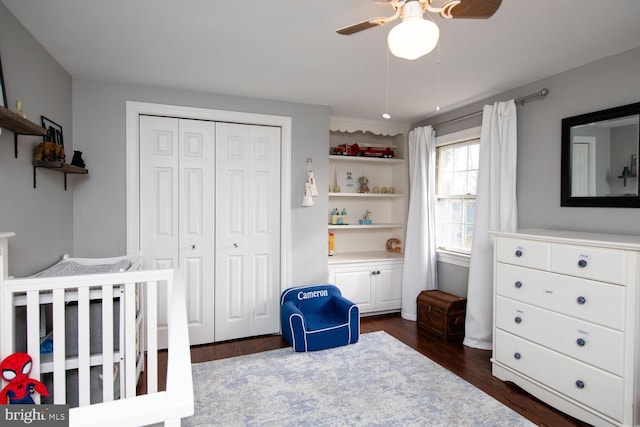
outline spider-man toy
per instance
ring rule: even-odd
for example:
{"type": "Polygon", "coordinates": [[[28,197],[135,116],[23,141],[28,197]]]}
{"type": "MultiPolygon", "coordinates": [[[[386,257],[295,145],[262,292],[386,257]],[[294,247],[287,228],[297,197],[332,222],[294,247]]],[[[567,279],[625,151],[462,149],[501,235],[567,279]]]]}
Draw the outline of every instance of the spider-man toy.
{"type": "Polygon", "coordinates": [[[33,404],[35,403],[31,396],[35,391],[44,396],[49,396],[47,389],[40,381],[28,377],[33,363],[31,356],[25,353],[14,353],[5,358],[0,365],[0,369],[2,373],[2,378],[10,384],[4,387],[0,393],[0,404],[33,404]]]}

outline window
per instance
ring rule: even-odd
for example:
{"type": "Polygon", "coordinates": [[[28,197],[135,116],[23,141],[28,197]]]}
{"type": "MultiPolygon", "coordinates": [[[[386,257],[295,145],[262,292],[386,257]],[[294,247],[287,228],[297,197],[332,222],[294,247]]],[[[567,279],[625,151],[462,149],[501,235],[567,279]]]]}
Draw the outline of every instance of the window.
{"type": "Polygon", "coordinates": [[[436,150],[436,198],[437,202],[436,211],[436,244],[438,248],[455,252],[470,253],[473,234],[473,225],[475,209],[479,154],[479,137],[462,141],[438,146],[436,150]]]}

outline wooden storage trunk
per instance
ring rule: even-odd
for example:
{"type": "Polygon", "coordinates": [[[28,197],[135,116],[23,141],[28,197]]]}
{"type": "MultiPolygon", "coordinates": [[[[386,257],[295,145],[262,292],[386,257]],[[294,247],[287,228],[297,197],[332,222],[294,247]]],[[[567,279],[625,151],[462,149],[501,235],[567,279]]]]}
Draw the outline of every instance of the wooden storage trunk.
{"type": "Polygon", "coordinates": [[[466,304],[466,299],[438,290],[431,290],[427,291],[422,291],[417,298],[417,320],[418,326],[434,332],[440,335],[447,340],[454,339],[462,339],[464,335],[466,304]]]}

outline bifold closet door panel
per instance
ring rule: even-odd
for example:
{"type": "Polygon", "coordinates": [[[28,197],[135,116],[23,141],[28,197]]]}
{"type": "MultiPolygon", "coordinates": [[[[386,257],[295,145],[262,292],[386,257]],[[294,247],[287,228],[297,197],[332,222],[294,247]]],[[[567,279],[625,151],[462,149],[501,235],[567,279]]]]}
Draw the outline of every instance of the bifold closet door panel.
{"type": "MultiPolygon", "coordinates": [[[[179,256],[178,236],[178,167],[178,120],[149,116],[140,116],[140,229],[140,250],[143,256],[143,268],[152,269],[177,268],[179,256]]],[[[166,307],[167,299],[166,290],[158,292],[158,344],[160,348],[167,348],[167,313],[161,307],[166,307]]]]}
{"type": "MultiPolygon", "coordinates": [[[[214,342],[213,287],[214,184],[215,124],[211,122],[163,117],[140,116],[140,246],[146,268],[174,268],[176,281],[182,281],[186,285],[190,341],[192,345],[214,342]]],[[[166,289],[159,293],[159,345],[166,346],[166,307],[166,289]]]]}
{"type": "Polygon", "coordinates": [[[179,119],[179,128],[179,270],[186,287],[187,309],[191,345],[209,343],[214,341],[214,263],[214,236],[215,170],[215,122],[179,119]]]}
{"type": "Polygon", "coordinates": [[[216,256],[215,291],[216,341],[279,332],[280,253],[280,168],[281,132],[279,127],[216,123],[216,231],[215,250],[216,256]]]}

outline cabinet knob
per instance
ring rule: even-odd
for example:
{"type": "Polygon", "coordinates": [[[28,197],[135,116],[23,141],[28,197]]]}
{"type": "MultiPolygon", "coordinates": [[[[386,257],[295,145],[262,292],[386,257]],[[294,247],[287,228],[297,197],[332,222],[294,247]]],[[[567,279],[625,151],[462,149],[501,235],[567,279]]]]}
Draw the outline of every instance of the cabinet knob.
{"type": "Polygon", "coordinates": [[[585,387],[585,383],[581,380],[577,380],[575,383],[577,388],[582,389],[585,387]]]}
{"type": "Polygon", "coordinates": [[[518,316],[514,318],[515,323],[520,324],[522,321],[521,317],[518,316]]]}
{"type": "Polygon", "coordinates": [[[522,283],[520,281],[516,281],[514,285],[515,287],[519,289],[520,288],[522,287],[522,283]]]}
{"type": "Polygon", "coordinates": [[[516,257],[520,257],[524,254],[523,253],[522,251],[518,249],[518,250],[515,251],[515,255],[516,257]]]}
{"type": "Polygon", "coordinates": [[[583,305],[586,303],[586,298],[582,296],[578,296],[576,300],[578,304],[583,305]]]}
{"type": "Polygon", "coordinates": [[[519,352],[515,352],[517,353],[514,353],[514,357],[517,361],[518,360],[521,358],[521,354],[519,352]]]}
{"type": "Polygon", "coordinates": [[[194,244],[192,245],[191,246],[192,250],[195,250],[196,249],[196,245],[194,244]]]}
{"type": "Polygon", "coordinates": [[[578,338],[576,341],[577,345],[581,347],[585,346],[586,342],[583,338],[578,338]]]}
{"type": "Polygon", "coordinates": [[[587,265],[587,261],[583,259],[580,259],[578,262],[578,266],[582,268],[586,267],[587,265]]]}
{"type": "Polygon", "coordinates": [[[372,271],[371,274],[374,275],[379,275],[380,273],[380,271],[372,271]]]}
{"type": "Polygon", "coordinates": [[[237,243],[233,243],[233,247],[236,248],[238,248],[238,244],[237,243]]]}

